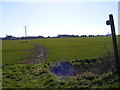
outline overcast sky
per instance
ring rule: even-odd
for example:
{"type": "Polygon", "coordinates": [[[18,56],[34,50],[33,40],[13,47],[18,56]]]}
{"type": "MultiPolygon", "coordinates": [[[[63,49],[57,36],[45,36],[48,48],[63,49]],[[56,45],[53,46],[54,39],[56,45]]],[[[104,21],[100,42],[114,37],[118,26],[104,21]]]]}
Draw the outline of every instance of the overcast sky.
{"type": "Polygon", "coordinates": [[[108,33],[108,32],[111,33],[110,28],[111,27],[106,25],[106,20],[110,19],[109,18],[109,14],[113,14],[115,22],[116,29],[116,33],[118,33],[118,2],[1,2],[0,5],[0,10],[2,10],[2,20],[2,29],[0,35],[0,37],[5,37],[7,33],[7,35],[20,36],[24,36],[24,26],[27,26],[27,30],[28,36],[36,36],[40,35],[45,36],[56,36],[59,34],[81,35],[85,34],[87,35],[91,34],[93,35],[102,34],[104,35],[108,33]]]}

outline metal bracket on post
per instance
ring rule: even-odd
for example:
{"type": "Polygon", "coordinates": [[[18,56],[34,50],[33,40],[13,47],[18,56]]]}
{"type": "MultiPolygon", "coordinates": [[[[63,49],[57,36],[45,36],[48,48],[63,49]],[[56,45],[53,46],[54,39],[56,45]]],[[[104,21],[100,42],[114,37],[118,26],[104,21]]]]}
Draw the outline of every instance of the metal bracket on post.
{"type": "Polygon", "coordinates": [[[107,25],[110,25],[112,34],[113,47],[114,51],[115,65],[117,72],[119,76],[118,77],[120,81],[120,65],[119,67],[120,64],[118,56],[118,52],[117,43],[115,31],[114,21],[113,16],[111,13],[109,16],[109,20],[107,21],[106,22],[107,25]]]}

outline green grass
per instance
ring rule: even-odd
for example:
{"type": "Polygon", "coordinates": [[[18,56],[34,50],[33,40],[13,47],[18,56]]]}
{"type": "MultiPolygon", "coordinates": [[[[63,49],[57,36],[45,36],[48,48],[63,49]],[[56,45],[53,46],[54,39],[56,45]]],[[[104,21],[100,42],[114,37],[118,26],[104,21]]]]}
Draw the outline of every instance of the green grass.
{"type": "Polygon", "coordinates": [[[55,62],[64,61],[64,60],[68,61],[72,59],[76,59],[78,60],[82,59],[97,58],[99,57],[108,51],[112,50],[112,44],[111,37],[84,37],[82,38],[60,38],[44,39],[38,40],[40,39],[36,40],[29,40],[29,42],[31,42],[39,44],[47,48],[48,56],[48,58],[44,61],[47,62],[55,62]]]}
{"type": "Polygon", "coordinates": [[[59,76],[55,76],[54,74],[50,73],[49,67],[48,65],[38,64],[31,65],[27,64],[28,65],[22,64],[15,64],[13,65],[7,65],[3,66],[3,82],[2,84],[3,88],[120,88],[120,84],[119,86],[117,79],[117,75],[112,72],[105,73],[101,75],[95,75],[91,73],[85,73],[80,75],[69,77],[63,78],[59,76]]]}
{"type": "Polygon", "coordinates": [[[32,54],[34,53],[30,52],[30,49],[34,48],[34,46],[30,44],[22,42],[24,41],[22,40],[6,40],[2,41],[2,63],[5,64],[12,64],[24,62],[22,60],[30,57],[31,53],[32,54]]]}
{"type": "Polygon", "coordinates": [[[2,40],[0,40],[0,66],[2,66],[2,40]]]}
{"type": "Polygon", "coordinates": [[[88,72],[74,76],[63,78],[61,76],[57,76],[53,74],[50,72],[50,68],[56,63],[62,61],[67,61],[71,63],[71,64],[75,66],[79,66],[82,64],[78,61],[82,59],[84,63],[85,62],[83,66],[87,66],[95,64],[94,62],[86,63],[90,58],[92,60],[94,57],[96,61],[100,57],[104,57],[103,61],[108,59],[112,60],[112,58],[108,55],[107,57],[106,53],[113,50],[112,47],[112,42],[111,37],[84,37],[82,38],[61,38],[41,39],[34,39],[28,40],[28,42],[32,42],[43,46],[46,47],[48,53],[48,57],[42,62],[44,63],[36,64],[16,64],[19,63],[24,62],[24,59],[28,58],[33,54],[30,50],[35,47],[28,43],[20,43],[24,41],[22,40],[12,40],[2,41],[3,51],[2,49],[3,57],[3,64],[2,71],[3,69],[2,80],[2,87],[5,88],[120,88],[120,86],[118,83],[117,78],[118,78],[116,74],[110,71],[111,72],[104,73],[100,75],[96,75],[92,73],[88,72]],[[49,63],[50,65],[47,64],[49,63]]]}
{"type": "MultiPolygon", "coordinates": [[[[44,61],[45,62],[53,62],[55,63],[61,61],[68,61],[72,59],[76,59],[78,60],[82,59],[97,58],[99,57],[108,51],[112,50],[112,44],[111,37],[85,37],[81,38],[61,38],[43,39],[34,39],[28,40],[28,42],[32,42],[43,46],[47,48],[48,56],[44,61]]],[[[3,64],[13,64],[23,62],[23,59],[28,58],[34,53],[30,52],[30,48],[31,49],[35,47],[28,43],[23,43],[22,44],[23,40],[4,40],[6,41],[2,41],[2,58],[3,64]]]]}

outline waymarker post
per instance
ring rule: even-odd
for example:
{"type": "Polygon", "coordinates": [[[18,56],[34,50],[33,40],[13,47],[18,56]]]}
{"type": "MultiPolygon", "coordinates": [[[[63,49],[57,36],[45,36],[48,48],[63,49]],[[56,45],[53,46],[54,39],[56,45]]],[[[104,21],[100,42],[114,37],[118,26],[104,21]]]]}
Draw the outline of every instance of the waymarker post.
{"type": "Polygon", "coordinates": [[[111,28],[112,38],[113,45],[114,53],[115,64],[116,70],[117,71],[119,80],[120,80],[120,65],[119,67],[120,64],[118,54],[117,42],[116,38],[115,29],[113,15],[111,13],[109,16],[109,20],[106,21],[106,23],[108,26],[109,24],[111,28]]]}

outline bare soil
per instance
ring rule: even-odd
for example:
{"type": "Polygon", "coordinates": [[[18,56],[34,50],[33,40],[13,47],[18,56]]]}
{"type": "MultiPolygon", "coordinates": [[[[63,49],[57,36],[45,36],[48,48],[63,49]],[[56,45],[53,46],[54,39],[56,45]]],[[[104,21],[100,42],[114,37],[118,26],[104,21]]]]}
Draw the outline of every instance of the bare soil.
{"type": "Polygon", "coordinates": [[[93,66],[89,66],[85,67],[87,66],[83,67],[77,68],[77,72],[78,74],[82,74],[87,72],[97,75],[102,75],[104,73],[111,72],[109,71],[114,71],[115,69],[114,62],[112,61],[106,62],[108,61],[104,61],[100,63],[95,63],[93,66]]]}
{"type": "Polygon", "coordinates": [[[35,46],[35,48],[29,51],[33,52],[34,53],[30,56],[31,57],[26,59],[24,64],[37,64],[42,62],[47,56],[48,55],[45,47],[42,46],[34,43],[29,42],[27,43],[31,44],[35,46]]]}

